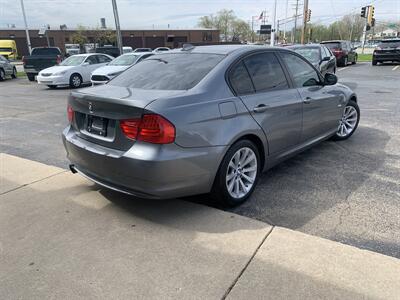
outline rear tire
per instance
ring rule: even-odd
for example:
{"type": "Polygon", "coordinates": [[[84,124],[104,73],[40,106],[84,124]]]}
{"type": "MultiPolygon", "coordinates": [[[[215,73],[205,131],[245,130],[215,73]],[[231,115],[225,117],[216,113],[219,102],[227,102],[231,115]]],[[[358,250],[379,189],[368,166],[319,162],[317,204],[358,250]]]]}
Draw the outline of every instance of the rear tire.
{"type": "Polygon", "coordinates": [[[377,61],[375,60],[373,60],[372,63],[373,66],[376,66],[377,65],[377,61]]]}
{"type": "Polygon", "coordinates": [[[5,73],[3,69],[0,69],[0,81],[4,81],[5,79],[5,73]]]}
{"type": "Polygon", "coordinates": [[[239,205],[246,201],[253,192],[257,184],[261,167],[261,163],[259,151],[255,144],[248,140],[240,140],[231,146],[221,163],[214,182],[211,194],[214,199],[218,201],[218,203],[224,207],[231,207],[239,205]]]}
{"type": "Polygon", "coordinates": [[[70,78],[69,85],[72,88],[77,88],[81,87],[82,83],[82,78],[80,74],[75,73],[73,74],[72,74],[70,78]]]}
{"type": "Polygon", "coordinates": [[[35,81],[35,74],[27,73],[28,80],[31,81],[35,81]]]}
{"type": "Polygon", "coordinates": [[[13,68],[13,72],[11,76],[13,79],[17,78],[17,71],[15,67],[13,68]]]}
{"type": "Polygon", "coordinates": [[[358,126],[360,118],[360,110],[358,105],[354,100],[350,100],[346,105],[345,109],[344,109],[342,117],[339,123],[338,129],[332,139],[340,141],[341,140],[345,140],[351,137],[352,135],[356,130],[358,126]]]}

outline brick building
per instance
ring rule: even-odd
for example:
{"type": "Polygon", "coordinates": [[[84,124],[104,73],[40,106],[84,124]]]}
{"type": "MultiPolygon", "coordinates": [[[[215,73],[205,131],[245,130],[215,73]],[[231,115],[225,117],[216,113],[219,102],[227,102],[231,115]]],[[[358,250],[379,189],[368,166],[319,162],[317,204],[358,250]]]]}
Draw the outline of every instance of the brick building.
{"type": "MultiPolygon", "coordinates": [[[[132,48],[145,47],[153,48],[164,46],[175,48],[186,42],[191,43],[206,43],[210,44],[219,42],[219,30],[209,29],[189,29],[185,30],[177,29],[170,29],[166,30],[121,30],[123,46],[131,46],[132,48]]],[[[16,41],[19,56],[27,55],[28,53],[25,31],[18,29],[0,29],[0,39],[11,39],[16,41]]],[[[73,43],[71,37],[76,31],[74,30],[50,30],[47,32],[49,39],[50,45],[58,47],[65,52],[65,44],[73,43]]],[[[32,47],[47,46],[47,40],[45,36],[39,36],[39,30],[29,30],[30,38],[32,47]]],[[[93,43],[95,39],[95,31],[89,30],[84,32],[88,39],[88,43],[93,43]]]]}

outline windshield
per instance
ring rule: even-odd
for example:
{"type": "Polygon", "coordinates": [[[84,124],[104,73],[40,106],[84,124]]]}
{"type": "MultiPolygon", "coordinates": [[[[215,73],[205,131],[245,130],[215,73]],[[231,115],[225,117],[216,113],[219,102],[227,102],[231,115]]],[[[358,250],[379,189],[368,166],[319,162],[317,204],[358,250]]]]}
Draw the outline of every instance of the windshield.
{"type": "Polygon", "coordinates": [[[31,55],[59,55],[61,54],[58,48],[33,48],[32,51],[31,55]]]}
{"type": "Polygon", "coordinates": [[[320,56],[320,52],[319,48],[295,48],[294,51],[300,54],[313,63],[319,63],[321,59],[320,56]]]}
{"type": "Polygon", "coordinates": [[[5,48],[0,48],[0,52],[12,52],[12,48],[7,48],[3,47],[5,48]]]}
{"type": "Polygon", "coordinates": [[[321,43],[330,49],[334,49],[337,48],[335,49],[341,48],[341,46],[339,42],[334,42],[330,43],[321,43]]]}
{"type": "Polygon", "coordinates": [[[85,57],[86,56],[72,56],[62,61],[63,62],[59,65],[64,66],[75,66],[79,65],[84,61],[85,57]]]}
{"type": "Polygon", "coordinates": [[[200,82],[224,57],[224,55],[211,54],[183,53],[166,54],[155,55],[133,66],[114,79],[110,81],[111,85],[134,88],[162,90],[185,90],[190,89],[200,82]]]}
{"type": "Polygon", "coordinates": [[[383,48],[395,48],[400,47],[400,40],[398,41],[393,41],[381,42],[378,46],[378,47],[383,48]]]}
{"type": "Polygon", "coordinates": [[[139,57],[139,55],[123,55],[118,57],[109,63],[109,65],[118,66],[127,66],[131,65],[136,62],[136,61],[139,57]]]}

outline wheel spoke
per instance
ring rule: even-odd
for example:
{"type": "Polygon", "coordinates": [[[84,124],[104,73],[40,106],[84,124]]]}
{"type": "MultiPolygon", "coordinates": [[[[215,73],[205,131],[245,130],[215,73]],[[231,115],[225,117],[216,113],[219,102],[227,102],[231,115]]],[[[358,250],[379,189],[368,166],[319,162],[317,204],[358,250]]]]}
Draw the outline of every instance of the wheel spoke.
{"type": "Polygon", "coordinates": [[[245,174],[242,174],[242,176],[245,180],[246,178],[246,181],[250,182],[248,183],[253,183],[254,181],[252,178],[245,174]]]}
{"type": "Polygon", "coordinates": [[[250,166],[252,167],[245,168],[241,171],[244,173],[252,172],[257,170],[257,167],[255,166],[250,166]]]}
{"type": "Polygon", "coordinates": [[[248,187],[243,183],[242,179],[239,179],[239,183],[244,193],[247,193],[248,191],[248,187]]]}
{"type": "Polygon", "coordinates": [[[235,182],[235,194],[238,196],[236,197],[240,197],[239,190],[239,181],[237,180],[233,181],[235,182]]]}

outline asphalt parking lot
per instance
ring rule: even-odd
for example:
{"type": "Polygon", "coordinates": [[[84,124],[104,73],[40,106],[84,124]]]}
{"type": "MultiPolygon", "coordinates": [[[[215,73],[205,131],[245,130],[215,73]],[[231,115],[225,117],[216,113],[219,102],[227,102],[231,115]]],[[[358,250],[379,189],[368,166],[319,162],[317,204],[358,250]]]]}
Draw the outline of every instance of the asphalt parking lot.
{"type": "MultiPolygon", "coordinates": [[[[400,68],[396,65],[381,65],[373,68],[368,62],[339,69],[338,74],[340,82],[353,88],[358,95],[361,112],[361,121],[358,129],[351,139],[343,142],[327,141],[281,164],[263,175],[255,192],[249,201],[240,207],[230,211],[275,225],[289,228],[400,258],[400,98],[399,94],[400,68]]],[[[60,136],[62,129],[67,125],[66,112],[66,101],[69,89],[50,90],[46,87],[29,82],[25,77],[15,80],[9,80],[0,83],[0,151],[29,159],[64,168],[68,166],[60,136]]],[[[207,203],[207,196],[201,196],[187,200],[207,203]]]]}

